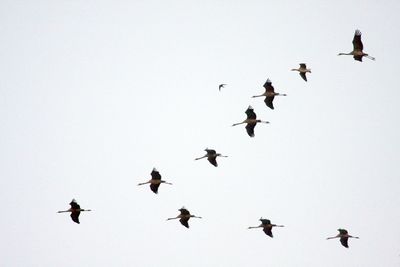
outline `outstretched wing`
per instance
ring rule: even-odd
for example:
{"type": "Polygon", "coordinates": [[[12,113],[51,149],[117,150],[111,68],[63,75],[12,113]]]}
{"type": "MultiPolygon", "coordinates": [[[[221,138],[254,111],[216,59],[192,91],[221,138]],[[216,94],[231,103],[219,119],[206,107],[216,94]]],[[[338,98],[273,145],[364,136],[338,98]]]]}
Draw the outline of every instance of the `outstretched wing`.
{"type": "Polygon", "coordinates": [[[189,228],[189,223],[188,225],[189,218],[190,217],[186,218],[182,218],[179,220],[181,224],[187,228],[189,228]]]}
{"type": "Polygon", "coordinates": [[[74,200],[73,199],[70,203],[71,208],[74,209],[80,209],[80,205],[74,200]]]}
{"type": "Polygon", "coordinates": [[[305,72],[299,72],[300,76],[304,79],[303,80],[307,81],[306,74],[305,72]]]}
{"type": "Polygon", "coordinates": [[[354,50],[358,50],[362,51],[363,49],[363,44],[361,40],[361,32],[358,30],[356,30],[354,35],[353,42],[352,41],[354,50]]]}
{"type": "Polygon", "coordinates": [[[362,56],[359,55],[355,55],[353,56],[354,60],[356,60],[362,62],[362,56]]]}
{"type": "Polygon", "coordinates": [[[267,80],[263,86],[266,90],[268,92],[274,92],[274,86],[273,88],[272,83],[268,78],[267,80]]]}
{"type": "Polygon", "coordinates": [[[272,227],[264,227],[263,229],[264,233],[272,238],[273,238],[272,229],[272,227]]]}
{"type": "Polygon", "coordinates": [[[156,195],[158,193],[158,189],[160,185],[161,184],[150,184],[150,188],[152,192],[153,191],[156,195]]]}
{"type": "Polygon", "coordinates": [[[264,101],[267,106],[272,109],[274,109],[274,108],[273,104],[274,96],[268,96],[266,97],[265,97],[264,101]]]}
{"type": "Polygon", "coordinates": [[[80,211],[72,211],[70,215],[72,219],[75,223],[80,224],[79,219],[80,211]]]}
{"type": "Polygon", "coordinates": [[[249,107],[246,111],[247,119],[256,119],[256,114],[253,109],[249,107]]]}
{"type": "Polygon", "coordinates": [[[264,225],[270,225],[271,223],[272,222],[268,219],[260,219],[261,223],[264,225]]]}
{"type": "Polygon", "coordinates": [[[181,215],[185,215],[186,217],[186,215],[190,215],[190,213],[187,209],[183,208],[179,209],[179,210],[181,213],[181,215]]]}
{"type": "Polygon", "coordinates": [[[152,179],[157,180],[161,180],[161,176],[159,172],[154,168],[151,173],[151,175],[152,179]]]}
{"type": "Polygon", "coordinates": [[[341,235],[345,235],[349,233],[348,232],[346,229],[338,229],[338,230],[341,235]]]}
{"type": "Polygon", "coordinates": [[[207,149],[205,150],[207,153],[207,155],[215,155],[216,154],[216,150],[212,149],[207,149]]]}
{"type": "Polygon", "coordinates": [[[341,244],[345,247],[348,248],[348,237],[341,237],[340,240],[341,244]]]}
{"type": "Polygon", "coordinates": [[[208,157],[207,159],[210,163],[216,167],[218,167],[218,162],[217,164],[216,157],[214,156],[210,156],[212,157],[208,157]]]}
{"type": "Polygon", "coordinates": [[[245,128],[246,128],[246,130],[248,134],[250,137],[254,137],[255,136],[254,131],[254,129],[256,125],[255,123],[248,123],[245,128]]]}

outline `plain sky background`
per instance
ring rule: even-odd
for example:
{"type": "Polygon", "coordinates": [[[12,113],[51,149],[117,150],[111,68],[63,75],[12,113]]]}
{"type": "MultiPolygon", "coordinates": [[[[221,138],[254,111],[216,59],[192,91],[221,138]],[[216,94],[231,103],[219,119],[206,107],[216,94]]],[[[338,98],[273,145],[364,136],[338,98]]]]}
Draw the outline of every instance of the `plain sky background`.
{"type": "Polygon", "coordinates": [[[0,6],[0,198],[3,217],[0,221],[0,266],[260,266],[355,267],[400,266],[400,199],[399,54],[400,1],[91,1],[20,1],[2,0],[0,6]],[[336,56],[340,52],[350,52],[355,29],[361,29],[365,50],[378,60],[357,62],[350,56],[336,56]],[[270,121],[269,125],[257,125],[254,139],[247,136],[244,126],[231,127],[232,123],[243,121],[248,105],[252,105],[259,118],[270,121]],[[276,91],[289,94],[275,99],[275,110],[268,109],[261,98],[249,98],[264,91],[262,86],[269,77],[276,91]],[[172,186],[162,185],[157,196],[146,186],[138,187],[137,183],[147,181],[154,166],[172,186]],[[80,215],[81,225],[74,224],[67,214],[56,214],[58,210],[67,209],[72,198],[76,198],[81,207],[94,210],[80,215]],[[190,219],[190,230],[166,218],[176,216],[182,205],[203,219],[190,219]],[[274,239],[267,237],[261,229],[247,230],[247,226],[257,226],[260,216],[287,227],[274,229],[274,239]],[[325,241],[326,237],[335,235],[340,227],[361,238],[349,241],[350,249],[343,248],[337,240],[325,241]],[[205,160],[192,160],[203,155],[206,146],[230,157],[218,159],[219,167],[215,168],[205,160]],[[306,84],[297,73],[289,70],[304,61],[312,71],[306,84]],[[221,91],[217,91],[220,83],[229,84],[221,91]]]}

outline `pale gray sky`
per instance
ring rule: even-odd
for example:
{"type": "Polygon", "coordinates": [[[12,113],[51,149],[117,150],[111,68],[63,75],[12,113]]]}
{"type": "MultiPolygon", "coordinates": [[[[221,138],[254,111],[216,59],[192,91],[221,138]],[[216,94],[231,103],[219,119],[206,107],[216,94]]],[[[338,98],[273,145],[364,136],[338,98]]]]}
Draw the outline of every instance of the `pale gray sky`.
{"type": "Polygon", "coordinates": [[[400,265],[400,173],[399,168],[400,148],[398,68],[399,54],[393,52],[399,47],[400,1],[55,1],[4,1],[0,1],[0,108],[0,196],[3,212],[0,222],[0,266],[247,266],[371,267],[400,265]],[[337,57],[338,52],[351,52],[354,29],[360,29],[366,52],[378,59],[374,62],[367,59],[360,63],[347,56],[337,57]],[[248,137],[243,126],[232,128],[230,124],[244,120],[247,106],[252,105],[259,118],[271,121],[270,125],[257,125],[255,138],[248,137]],[[264,91],[262,86],[267,78],[271,79],[276,91],[289,94],[275,99],[275,110],[268,109],[262,100],[249,98],[264,91]],[[157,196],[147,187],[136,187],[137,183],[147,180],[153,167],[157,167],[163,177],[175,185],[162,185],[157,196]],[[74,224],[67,214],[56,214],[57,210],[67,209],[72,198],[76,198],[80,205],[94,211],[80,215],[81,225],[74,224]],[[219,160],[219,167],[215,168],[206,161],[194,161],[207,146],[230,156],[219,160]],[[287,227],[274,229],[275,238],[271,239],[260,230],[246,230],[248,226],[258,225],[260,216],[287,227]],[[165,221],[169,217],[176,216],[183,205],[204,219],[192,219],[188,230],[175,221],[165,221]],[[343,248],[337,240],[325,241],[326,237],[336,234],[340,226],[361,239],[349,241],[350,249],[343,248]],[[298,66],[301,61],[313,70],[308,83],[289,70],[298,66]],[[222,92],[218,92],[218,83],[228,83],[222,92]]]}

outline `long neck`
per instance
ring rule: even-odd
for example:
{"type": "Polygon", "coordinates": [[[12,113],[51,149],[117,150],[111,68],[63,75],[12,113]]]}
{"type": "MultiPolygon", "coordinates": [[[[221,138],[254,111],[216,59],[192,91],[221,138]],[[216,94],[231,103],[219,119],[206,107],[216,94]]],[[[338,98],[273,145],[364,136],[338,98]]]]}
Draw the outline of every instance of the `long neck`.
{"type": "Polygon", "coordinates": [[[246,119],[245,121],[238,123],[233,124],[232,126],[235,126],[246,123],[246,119]]]}
{"type": "Polygon", "coordinates": [[[166,219],[168,220],[172,220],[180,218],[180,215],[176,216],[178,217],[168,218],[166,219]]]}
{"type": "Polygon", "coordinates": [[[62,211],[58,211],[58,213],[60,213],[71,212],[71,210],[66,210],[62,211]]]}
{"type": "Polygon", "coordinates": [[[263,94],[259,95],[252,96],[252,98],[261,97],[266,96],[263,94]]]}
{"type": "Polygon", "coordinates": [[[261,225],[259,226],[253,226],[247,228],[249,229],[261,228],[264,226],[261,225]]]}
{"type": "Polygon", "coordinates": [[[333,239],[341,237],[338,235],[333,237],[328,237],[327,240],[329,239],[333,239]]]}
{"type": "Polygon", "coordinates": [[[204,158],[208,156],[206,155],[198,158],[195,158],[195,160],[199,160],[204,158]]]}

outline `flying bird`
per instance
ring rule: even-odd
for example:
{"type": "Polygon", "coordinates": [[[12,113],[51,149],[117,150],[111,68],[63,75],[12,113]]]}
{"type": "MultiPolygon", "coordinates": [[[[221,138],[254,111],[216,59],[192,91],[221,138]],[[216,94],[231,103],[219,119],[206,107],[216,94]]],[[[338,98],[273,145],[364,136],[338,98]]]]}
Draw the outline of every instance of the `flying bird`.
{"type": "Polygon", "coordinates": [[[72,219],[75,223],[80,224],[79,218],[80,212],[85,211],[91,211],[90,209],[84,210],[86,209],[81,209],[80,206],[75,199],[71,199],[73,200],[69,203],[71,207],[67,210],[62,211],[58,211],[58,213],[70,212],[71,213],[70,215],[72,219]]]}
{"type": "Polygon", "coordinates": [[[264,101],[267,106],[272,109],[274,109],[273,102],[275,96],[286,96],[286,94],[275,93],[274,88],[272,85],[271,81],[268,79],[267,80],[263,86],[265,88],[265,92],[263,94],[259,95],[253,96],[253,98],[257,97],[261,97],[265,96],[265,100],[264,101]]]}
{"type": "Polygon", "coordinates": [[[187,228],[189,228],[189,226],[188,222],[190,218],[199,218],[201,219],[203,217],[199,217],[191,214],[190,213],[186,208],[182,207],[183,208],[179,209],[180,213],[179,215],[173,218],[168,218],[167,220],[179,219],[180,223],[187,228]]]}
{"type": "Polygon", "coordinates": [[[300,63],[300,67],[297,69],[291,69],[291,71],[298,71],[300,75],[303,79],[304,80],[307,82],[306,72],[307,74],[307,72],[311,73],[311,69],[307,69],[306,64],[304,63],[300,63]]]}
{"type": "Polygon", "coordinates": [[[338,229],[339,232],[340,233],[333,237],[328,237],[327,240],[336,238],[340,238],[340,241],[343,246],[347,248],[348,248],[348,239],[350,238],[354,238],[359,239],[359,237],[356,237],[349,235],[347,230],[343,229],[338,229]]]}
{"type": "Polygon", "coordinates": [[[204,150],[208,153],[202,157],[196,158],[195,159],[195,160],[199,160],[204,158],[208,158],[207,159],[210,163],[216,167],[218,167],[218,164],[216,160],[217,157],[229,157],[227,156],[222,155],[219,153],[215,153],[217,152],[213,149],[209,149],[207,148],[204,150]]]}
{"type": "Polygon", "coordinates": [[[156,194],[158,193],[158,189],[161,183],[163,183],[167,184],[172,185],[172,183],[167,182],[163,180],[161,180],[161,176],[159,172],[155,169],[157,168],[153,168],[152,172],[151,173],[151,179],[148,181],[143,183],[139,183],[138,186],[148,184],[150,184],[150,189],[156,194]]]}
{"type": "Polygon", "coordinates": [[[224,85],[228,85],[226,84],[220,84],[219,87],[219,91],[222,91],[220,90],[226,86],[224,85]]]}
{"type": "Polygon", "coordinates": [[[363,44],[361,40],[361,32],[357,29],[355,32],[354,37],[352,42],[353,44],[353,51],[352,51],[348,53],[340,53],[337,55],[353,55],[354,60],[356,60],[362,62],[362,58],[364,57],[368,58],[372,60],[375,60],[375,58],[370,56],[366,53],[363,52],[363,44]]]}
{"type": "Polygon", "coordinates": [[[282,225],[271,224],[271,221],[268,219],[266,219],[260,218],[261,224],[258,226],[252,227],[248,227],[248,229],[263,228],[264,233],[272,238],[273,238],[272,229],[274,227],[285,227],[282,225]]]}
{"type": "Polygon", "coordinates": [[[256,118],[256,114],[251,106],[249,106],[245,113],[246,113],[247,117],[243,122],[233,124],[232,126],[235,126],[246,123],[246,130],[248,134],[250,137],[254,137],[255,136],[254,131],[254,129],[257,123],[270,123],[267,121],[257,120],[256,118]]]}

